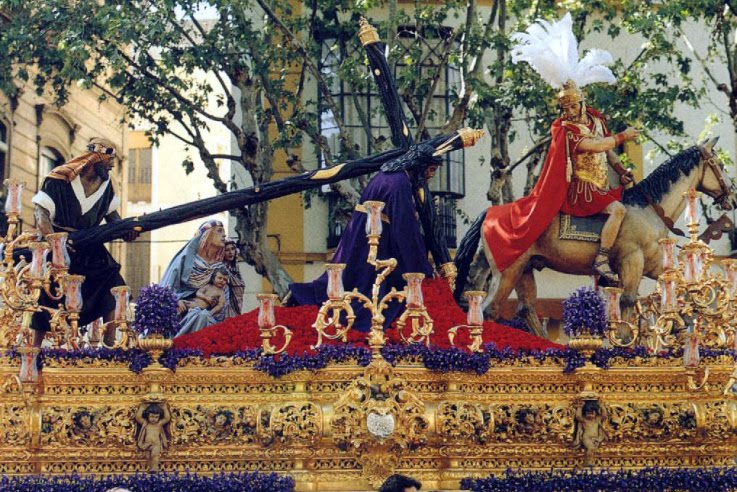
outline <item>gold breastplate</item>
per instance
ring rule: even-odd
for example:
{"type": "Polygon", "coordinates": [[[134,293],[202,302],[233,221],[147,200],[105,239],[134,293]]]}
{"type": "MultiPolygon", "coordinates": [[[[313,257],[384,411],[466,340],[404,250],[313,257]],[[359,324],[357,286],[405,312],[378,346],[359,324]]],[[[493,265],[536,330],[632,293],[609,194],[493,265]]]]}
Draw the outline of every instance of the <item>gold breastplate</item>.
{"type": "MultiPolygon", "coordinates": [[[[600,189],[605,190],[609,190],[608,167],[607,157],[605,152],[577,152],[572,156],[573,164],[573,173],[578,180],[590,183],[600,189]]],[[[603,137],[603,128],[601,122],[598,118],[594,118],[594,126],[593,131],[584,125],[568,122],[566,124],[576,126],[580,131],[581,136],[585,138],[599,138],[603,137]]]]}

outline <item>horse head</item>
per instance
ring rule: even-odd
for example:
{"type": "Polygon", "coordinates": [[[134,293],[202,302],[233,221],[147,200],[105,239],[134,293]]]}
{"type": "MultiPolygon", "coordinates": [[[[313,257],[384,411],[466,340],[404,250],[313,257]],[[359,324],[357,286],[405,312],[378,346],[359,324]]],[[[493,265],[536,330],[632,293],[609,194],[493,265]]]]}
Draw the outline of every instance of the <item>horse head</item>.
{"type": "Polygon", "coordinates": [[[731,210],[737,207],[737,199],[734,184],[726,172],[723,163],[715,151],[714,147],[718,140],[718,136],[712,139],[703,142],[697,146],[701,152],[702,168],[701,176],[698,183],[697,190],[702,192],[712,197],[717,205],[724,210],[731,210]]]}

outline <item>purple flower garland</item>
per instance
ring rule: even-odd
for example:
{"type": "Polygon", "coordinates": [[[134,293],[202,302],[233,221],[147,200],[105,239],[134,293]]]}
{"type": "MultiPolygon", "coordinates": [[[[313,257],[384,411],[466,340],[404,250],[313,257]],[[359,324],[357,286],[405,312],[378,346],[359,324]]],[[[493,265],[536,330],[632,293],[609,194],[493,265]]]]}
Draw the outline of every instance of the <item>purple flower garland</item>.
{"type": "MultiPolygon", "coordinates": [[[[571,349],[525,350],[499,349],[493,344],[485,344],[483,353],[470,353],[457,348],[444,349],[417,344],[413,345],[392,344],[382,348],[382,355],[393,366],[403,361],[419,361],[428,369],[435,372],[461,372],[483,374],[495,365],[522,362],[531,358],[537,361],[562,365],[564,373],[568,374],[583,366],[586,360],[579,352],[571,349]]],[[[371,352],[368,348],[348,344],[322,346],[312,354],[307,352],[297,355],[262,356],[261,349],[253,349],[226,356],[253,363],[253,368],[277,378],[296,371],[304,370],[315,371],[326,367],[330,364],[354,361],[360,366],[367,366],[371,360],[371,352]]],[[[39,365],[44,360],[60,360],[75,361],[92,358],[127,363],[132,372],[139,373],[152,362],[150,354],[137,348],[129,350],[96,348],[78,350],[44,349],[39,357],[39,365]]],[[[675,359],[682,357],[682,349],[651,354],[643,346],[631,349],[615,348],[605,348],[595,351],[591,360],[594,365],[606,370],[614,357],[626,360],[658,358],[675,359]]],[[[195,349],[171,349],[164,352],[158,361],[173,372],[181,360],[193,357],[202,357],[202,351],[195,349]]],[[[737,357],[734,350],[701,349],[702,357],[711,358],[722,356],[737,357]]],[[[9,357],[18,357],[17,352],[11,350],[5,354],[9,357]]]]}
{"type": "Polygon", "coordinates": [[[461,489],[476,492],[546,492],[570,490],[577,491],[593,491],[624,492],[644,490],[651,492],[671,491],[696,492],[707,491],[714,492],[731,491],[737,489],[737,468],[707,468],[687,469],[647,468],[637,471],[626,470],[610,471],[567,471],[553,470],[545,472],[526,472],[509,470],[500,477],[492,476],[482,479],[465,478],[461,482],[461,489]]]}
{"type": "Polygon", "coordinates": [[[18,492],[103,492],[116,487],[128,489],[134,492],[144,491],[149,492],[198,492],[208,490],[222,492],[293,492],[295,487],[294,479],[287,476],[280,476],[275,473],[245,472],[236,472],[211,476],[199,476],[195,474],[145,474],[130,476],[113,476],[95,477],[74,475],[57,477],[34,476],[0,477],[0,490],[18,492]]]}

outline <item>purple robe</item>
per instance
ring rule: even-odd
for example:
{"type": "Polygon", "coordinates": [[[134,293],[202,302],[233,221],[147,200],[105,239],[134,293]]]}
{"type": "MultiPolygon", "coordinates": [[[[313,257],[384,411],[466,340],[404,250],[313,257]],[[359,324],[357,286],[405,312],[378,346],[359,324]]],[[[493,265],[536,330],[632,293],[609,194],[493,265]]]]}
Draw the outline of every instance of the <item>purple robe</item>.
{"type": "MultiPolygon", "coordinates": [[[[398,263],[396,268],[382,284],[380,295],[386,294],[393,286],[400,291],[406,286],[402,274],[412,272],[420,272],[431,278],[433,271],[427,257],[427,252],[416,211],[411,180],[405,172],[384,173],[380,172],[370,182],[361,196],[361,203],[368,201],[381,201],[385,203],[383,214],[388,217],[389,223],[384,222],[377,255],[378,259],[396,258],[398,263]]],[[[352,216],[336,250],[332,262],[347,264],[342,275],[345,292],[355,289],[370,297],[377,270],[367,262],[369,248],[365,230],[367,214],[356,211],[352,216]]],[[[294,299],[299,305],[321,305],[327,298],[327,273],[312,282],[291,284],[290,289],[294,299]]],[[[362,332],[370,329],[370,313],[355,301],[353,306],[357,316],[355,327],[362,332]]],[[[402,305],[393,301],[384,313],[386,328],[401,312],[402,305]]]]}

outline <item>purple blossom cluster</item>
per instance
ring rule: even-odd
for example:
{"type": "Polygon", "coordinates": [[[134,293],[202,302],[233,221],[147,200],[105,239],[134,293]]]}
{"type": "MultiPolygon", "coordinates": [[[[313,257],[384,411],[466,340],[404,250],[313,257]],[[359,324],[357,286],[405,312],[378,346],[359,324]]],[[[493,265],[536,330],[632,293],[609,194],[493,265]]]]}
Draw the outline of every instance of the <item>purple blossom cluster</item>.
{"type": "Polygon", "coordinates": [[[698,492],[707,490],[713,492],[731,491],[737,489],[737,468],[703,468],[689,469],[647,468],[636,471],[628,470],[608,471],[567,471],[555,470],[540,472],[507,471],[504,475],[478,479],[465,478],[461,482],[461,489],[476,492],[546,492],[569,491],[595,491],[624,492],[645,490],[652,492],[680,491],[685,492],[698,492]]]}
{"type": "MultiPolygon", "coordinates": [[[[382,348],[382,357],[394,366],[402,361],[419,361],[428,369],[435,372],[460,372],[484,374],[496,364],[525,361],[531,358],[539,362],[556,363],[563,366],[563,373],[570,373],[585,365],[586,359],[580,352],[567,348],[563,349],[533,350],[498,349],[494,344],[485,344],[483,353],[470,353],[457,348],[426,347],[420,344],[409,345],[391,344],[382,348]]],[[[354,361],[360,366],[367,366],[371,360],[371,352],[368,348],[345,344],[321,346],[315,353],[304,353],[296,355],[263,356],[260,349],[253,349],[226,356],[254,363],[253,368],[277,378],[299,370],[315,371],[326,367],[330,364],[354,361]]],[[[153,362],[149,353],[138,349],[131,350],[97,348],[79,350],[43,349],[38,359],[40,368],[44,360],[71,360],[96,359],[127,363],[132,372],[139,373],[153,362]]],[[[681,359],[682,349],[651,354],[645,347],[630,348],[603,348],[594,352],[590,362],[603,369],[608,369],[613,357],[627,360],[652,358],[681,359]]],[[[181,360],[192,357],[202,357],[202,351],[195,349],[169,349],[158,359],[162,366],[174,371],[181,360]]],[[[703,348],[700,353],[705,359],[728,355],[737,361],[737,352],[730,350],[718,350],[703,348]]],[[[18,357],[18,352],[11,350],[4,354],[8,357],[18,357]]]]}
{"type": "Polygon", "coordinates": [[[565,333],[570,337],[586,334],[597,336],[603,336],[608,327],[608,323],[605,302],[601,295],[589,287],[583,287],[578,289],[567,299],[563,302],[563,320],[565,333]]]}
{"type": "Polygon", "coordinates": [[[177,310],[178,304],[177,296],[169,287],[165,287],[155,284],[143,287],[137,300],[133,328],[140,334],[144,336],[158,334],[168,338],[174,335],[179,323],[179,318],[177,310]]]}
{"type": "Polygon", "coordinates": [[[364,347],[358,347],[346,344],[347,345],[327,345],[319,347],[314,354],[305,352],[299,355],[260,356],[260,352],[254,355],[255,361],[254,369],[265,372],[274,377],[279,377],[295,371],[304,370],[313,371],[327,367],[331,363],[341,363],[354,360],[361,366],[367,366],[371,360],[371,351],[364,347]]]}
{"type": "Polygon", "coordinates": [[[188,473],[184,475],[170,474],[145,474],[130,476],[113,476],[95,477],[74,475],[57,477],[34,476],[0,477],[0,490],[18,492],[104,492],[117,487],[137,492],[141,491],[152,492],[168,492],[172,491],[185,492],[215,491],[220,492],[294,492],[295,483],[293,478],[272,473],[248,472],[237,472],[210,476],[200,476],[188,473]]]}

